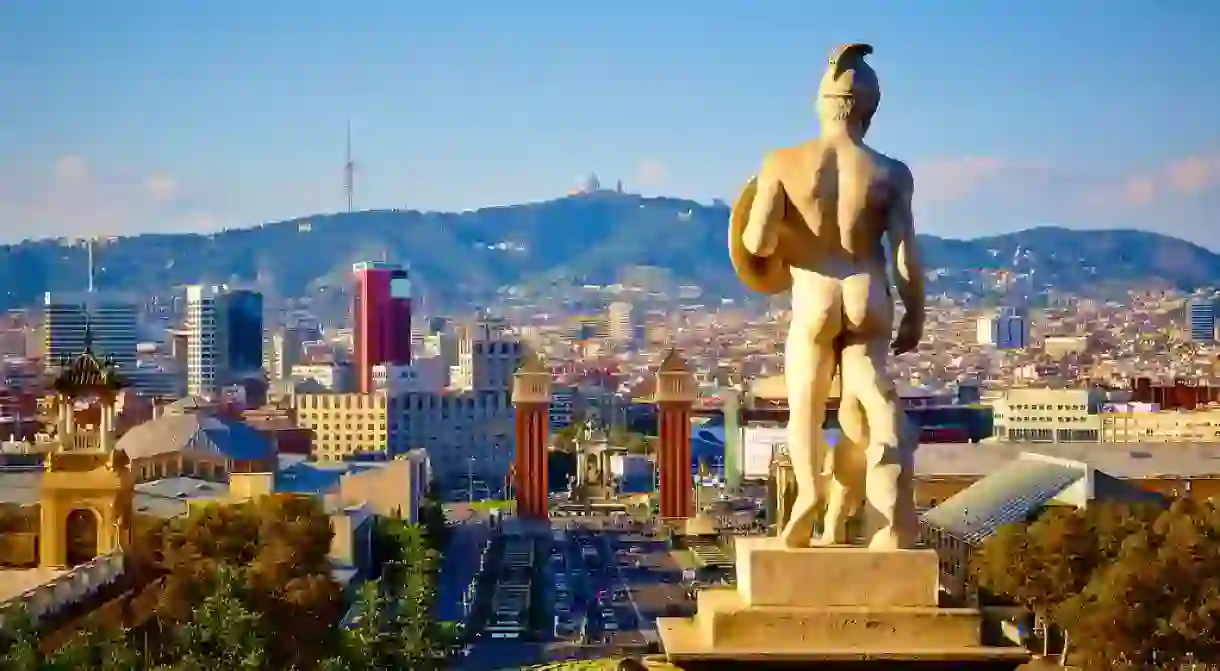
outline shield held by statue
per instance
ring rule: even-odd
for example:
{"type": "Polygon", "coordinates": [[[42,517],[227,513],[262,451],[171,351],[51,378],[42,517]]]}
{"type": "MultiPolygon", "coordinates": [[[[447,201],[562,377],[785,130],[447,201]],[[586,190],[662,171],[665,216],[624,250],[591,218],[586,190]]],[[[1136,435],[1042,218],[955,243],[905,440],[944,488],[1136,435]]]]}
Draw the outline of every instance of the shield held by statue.
{"type": "Polygon", "coordinates": [[[779,294],[790,290],[792,286],[792,278],[789,265],[781,255],[785,246],[783,242],[791,233],[787,220],[782,225],[780,231],[781,243],[777,248],[777,253],[769,257],[760,257],[750,253],[744,245],[743,236],[748,223],[751,209],[757,193],[757,177],[752,177],[745,185],[731,212],[728,241],[731,262],[737,275],[747,287],[755,291],[766,294],[779,294]]]}

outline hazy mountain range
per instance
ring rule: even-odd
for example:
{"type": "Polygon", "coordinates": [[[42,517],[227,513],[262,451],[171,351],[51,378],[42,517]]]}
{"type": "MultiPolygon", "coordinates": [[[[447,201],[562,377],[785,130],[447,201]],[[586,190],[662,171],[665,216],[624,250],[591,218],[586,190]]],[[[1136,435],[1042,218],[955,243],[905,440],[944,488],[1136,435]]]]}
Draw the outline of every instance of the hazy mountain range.
{"type": "MultiPolygon", "coordinates": [[[[743,291],[729,265],[725,244],[728,208],[683,200],[597,192],[548,201],[452,213],[377,211],[320,215],[211,234],[147,234],[121,238],[98,250],[98,283],[101,288],[148,293],[176,284],[203,282],[252,282],[256,280],[286,296],[300,295],[319,284],[341,283],[353,261],[386,259],[409,264],[418,291],[440,302],[475,300],[505,286],[559,281],[614,282],[624,266],[643,265],[668,268],[677,280],[701,285],[711,294],[740,295],[743,291]]],[[[962,288],[978,276],[974,269],[1008,267],[1033,272],[1038,284],[1073,291],[1092,286],[1159,280],[1185,289],[1220,281],[1220,256],[1196,245],[1168,236],[1133,230],[1081,231],[1044,227],[1005,235],[964,241],[922,236],[922,248],[928,269],[942,269],[935,286],[945,289],[962,288]]],[[[85,251],[54,240],[38,240],[0,247],[0,308],[36,305],[45,290],[81,290],[87,285],[85,251]]]]}

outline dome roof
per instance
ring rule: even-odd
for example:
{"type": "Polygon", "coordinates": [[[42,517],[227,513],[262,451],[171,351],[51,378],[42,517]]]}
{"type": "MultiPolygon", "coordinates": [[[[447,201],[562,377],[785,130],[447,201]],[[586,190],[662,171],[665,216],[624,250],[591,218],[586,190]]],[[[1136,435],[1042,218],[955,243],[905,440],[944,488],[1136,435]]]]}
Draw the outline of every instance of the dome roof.
{"type": "Polygon", "coordinates": [[[208,457],[223,457],[231,460],[246,461],[275,458],[274,445],[257,431],[244,423],[200,412],[198,408],[174,407],[193,399],[187,398],[170,405],[162,416],[134,427],[121,437],[116,447],[133,459],[138,459],[176,453],[208,457]]]}

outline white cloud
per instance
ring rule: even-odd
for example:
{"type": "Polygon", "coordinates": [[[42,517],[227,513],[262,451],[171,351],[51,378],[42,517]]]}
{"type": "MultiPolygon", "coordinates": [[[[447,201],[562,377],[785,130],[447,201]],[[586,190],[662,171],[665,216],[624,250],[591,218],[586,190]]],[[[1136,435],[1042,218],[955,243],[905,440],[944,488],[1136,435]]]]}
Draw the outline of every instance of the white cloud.
{"type": "Polygon", "coordinates": [[[1082,229],[1135,228],[1177,236],[1214,248],[1216,244],[1210,223],[1214,209],[1220,204],[1220,151],[1204,149],[1160,162],[1115,170],[1089,162],[1028,163],[990,156],[937,157],[911,163],[916,180],[915,204],[922,231],[953,237],[969,237],[1022,229],[1049,221],[1082,229]]]}
{"type": "Polygon", "coordinates": [[[163,174],[157,174],[147,178],[143,184],[143,189],[147,196],[155,202],[162,203],[173,201],[177,198],[179,191],[179,186],[177,180],[171,176],[163,174]]]}
{"type": "Polygon", "coordinates": [[[969,196],[984,183],[1000,174],[1006,165],[999,158],[980,156],[961,156],[959,157],[941,157],[914,163],[912,169],[916,183],[916,197],[921,204],[927,205],[937,203],[957,201],[969,196]]]}
{"type": "Polygon", "coordinates": [[[121,171],[93,165],[81,155],[71,154],[59,157],[49,166],[0,175],[0,243],[30,238],[129,234],[139,231],[195,230],[203,223],[215,223],[216,217],[194,206],[184,198],[184,190],[176,178],[163,172],[140,175],[125,174],[121,171]]]}
{"type": "Polygon", "coordinates": [[[1139,210],[1146,210],[1202,196],[1220,186],[1220,154],[1210,154],[1204,153],[1175,158],[1161,164],[1138,169],[1111,180],[1103,180],[1084,192],[1081,199],[1088,206],[1102,210],[1116,206],[1130,207],[1139,210]]]}
{"type": "Polygon", "coordinates": [[[69,185],[87,180],[90,176],[90,168],[88,163],[83,157],[76,155],[66,155],[57,159],[54,165],[55,180],[59,184],[69,185]]]}
{"type": "Polygon", "coordinates": [[[662,186],[669,178],[668,172],[664,164],[655,159],[643,159],[637,164],[635,174],[635,180],[641,187],[651,188],[662,186]]]}

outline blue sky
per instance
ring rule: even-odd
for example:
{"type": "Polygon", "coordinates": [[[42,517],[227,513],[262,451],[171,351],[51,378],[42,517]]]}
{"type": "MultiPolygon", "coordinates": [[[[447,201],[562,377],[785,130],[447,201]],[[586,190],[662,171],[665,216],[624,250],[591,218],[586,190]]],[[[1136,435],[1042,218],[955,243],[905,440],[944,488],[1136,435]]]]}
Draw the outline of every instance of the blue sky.
{"type": "Polygon", "coordinates": [[[16,0],[0,5],[0,242],[49,235],[121,234],[241,226],[344,208],[342,177],[345,126],[352,121],[357,162],[357,206],[452,210],[551,198],[563,194],[589,172],[647,194],[730,199],[766,150],[816,134],[811,98],[830,47],[845,40],[870,42],[885,95],[868,142],[916,169],[920,230],[958,238],[1052,223],[1082,228],[1135,227],[1172,233],[1216,248],[1220,177],[1220,40],[1220,3],[1198,0],[1153,3],[1140,0],[940,0],[834,3],[794,0],[625,0],[597,5],[546,0],[419,2],[243,0],[16,0]]]}

